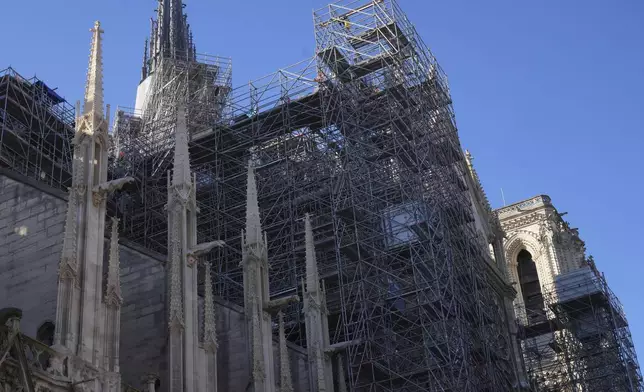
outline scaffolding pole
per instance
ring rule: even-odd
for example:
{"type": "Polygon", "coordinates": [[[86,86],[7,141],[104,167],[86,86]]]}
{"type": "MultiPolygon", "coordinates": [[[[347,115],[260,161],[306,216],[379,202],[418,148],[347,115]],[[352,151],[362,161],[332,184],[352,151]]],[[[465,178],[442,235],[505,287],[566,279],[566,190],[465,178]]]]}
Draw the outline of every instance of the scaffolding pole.
{"type": "Polygon", "coordinates": [[[31,178],[66,192],[71,183],[72,148],[71,142],[74,135],[74,108],[52,89],[36,77],[26,79],[11,68],[0,71],[0,166],[5,167],[31,178]]]}

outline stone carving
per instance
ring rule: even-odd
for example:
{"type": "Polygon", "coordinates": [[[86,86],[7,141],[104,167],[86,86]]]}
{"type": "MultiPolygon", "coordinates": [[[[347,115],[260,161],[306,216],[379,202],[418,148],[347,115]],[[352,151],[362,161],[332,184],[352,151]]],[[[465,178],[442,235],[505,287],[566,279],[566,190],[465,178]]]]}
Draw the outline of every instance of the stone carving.
{"type": "Polygon", "coordinates": [[[170,264],[170,296],[169,325],[170,328],[183,328],[183,301],[181,277],[181,251],[179,235],[179,224],[181,216],[179,212],[175,209],[173,220],[170,245],[171,251],[170,264]]]}
{"type": "MultiPolygon", "coordinates": [[[[149,374],[148,374],[143,377],[143,381],[146,387],[145,388],[145,392],[155,392],[156,390],[156,383],[158,379],[159,381],[159,377],[157,374],[151,373],[149,374]]],[[[123,391],[126,392],[128,391],[123,391]]]]}
{"type": "Polygon", "coordinates": [[[68,374],[65,364],[67,357],[63,354],[57,351],[52,350],[52,354],[49,358],[49,367],[45,370],[53,375],[60,376],[67,376],[68,374]]]}
{"type": "Polygon", "coordinates": [[[290,362],[284,329],[284,316],[281,310],[278,312],[279,332],[279,344],[280,366],[280,386],[281,384],[280,392],[293,392],[292,377],[290,367],[290,362]]]}
{"type": "Polygon", "coordinates": [[[540,195],[530,199],[501,208],[496,210],[497,215],[503,220],[503,216],[508,215],[515,212],[520,212],[525,208],[540,205],[551,205],[551,200],[549,196],[544,195],[540,195]]]}
{"type": "Polygon", "coordinates": [[[477,198],[485,210],[489,215],[493,215],[492,213],[492,209],[479,177],[473,165],[473,161],[474,159],[470,152],[467,149],[465,152],[465,161],[469,172],[474,183],[475,190],[475,194],[477,198]]]}
{"type": "Polygon", "coordinates": [[[114,180],[103,183],[96,186],[92,189],[92,197],[94,207],[99,207],[105,200],[109,194],[121,189],[127,184],[135,180],[131,177],[125,177],[118,179],[114,180]]]}
{"type": "Polygon", "coordinates": [[[225,242],[217,240],[218,241],[214,241],[206,243],[202,243],[195,246],[187,252],[187,265],[192,268],[196,263],[199,257],[206,254],[211,251],[215,247],[221,247],[225,245],[225,242]]]}
{"type": "Polygon", "coordinates": [[[217,240],[213,241],[196,245],[188,251],[188,255],[191,255],[195,257],[200,257],[206,254],[216,247],[221,247],[225,245],[224,241],[217,240]]]}
{"type": "Polygon", "coordinates": [[[527,226],[532,224],[546,219],[546,215],[541,212],[536,212],[530,214],[518,217],[514,219],[506,220],[501,223],[501,225],[504,231],[509,231],[514,230],[521,227],[527,226]]]}
{"type": "Polygon", "coordinates": [[[77,265],[77,237],[78,233],[77,216],[77,212],[78,206],[76,193],[70,187],[68,195],[68,203],[66,217],[63,245],[63,249],[59,266],[59,279],[68,279],[73,281],[76,279],[77,265]]]}
{"type": "Polygon", "coordinates": [[[513,232],[506,242],[506,259],[510,265],[515,266],[517,265],[516,257],[520,249],[525,248],[530,252],[535,260],[538,259],[543,251],[543,248],[539,241],[539,236],[533,232],[525,230],[519,230],[514,232],[513,232]]]}
{"type": "Polygon", "coordinates": [[[291,296],[284,297],[269,301],[265,303],[263,308],[266,314],[273,314],[278,313],[284,308],[293,303],[299,303],[299,295],[289,295],[291,296]]]}
{"type": "Polygon", "coordinates": [[[119,219],[112,217],[112,225],[109,256],[108,269],[108,276],[106,290],[105,303],[109,306],[121,306],[123,299],[122,301],[120,282],[120,269],[119,265],[120,263],[118,239],[118,227],[119,219]]]}
{"type": "Polygon", "coordinates": [[[215,353],[217,348],[216,324],[214,300],[211,273],[209,264],[205,262],[204,267],[205,276],[204,281],[204,327],[203,326],[204,333],[204,337],[203,341],[204,347],[207,352],[215,353]]]}
{"type": "Polygon", "coordinates": [[[72,364],[71,366],[72,372],[71,370],[72,389],[76,392],[92,392],[95,390],[91,387],[98,380],[102,378],[99,369],[95,368],[84,361],[80,358],[73,355],[70,359],[72,364]]]}

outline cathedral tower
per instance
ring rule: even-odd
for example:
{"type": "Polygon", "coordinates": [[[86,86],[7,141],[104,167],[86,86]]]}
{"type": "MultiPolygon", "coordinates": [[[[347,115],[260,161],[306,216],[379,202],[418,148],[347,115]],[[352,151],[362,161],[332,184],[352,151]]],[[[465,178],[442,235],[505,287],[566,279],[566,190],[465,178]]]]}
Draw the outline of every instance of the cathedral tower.
{"type": "Polygon", "coordinates": [[[585,265],[585,244],[579,237],[577,229],[571,227],[561,218],[566,214],[558,213],[547,195],[541,195],[501,208],[496,211],[506,235],[505,254],[508,265],[510,281],[514,282],[517,293],[515,304],[520,322],[525,323],[543,321],[547,318],[543,295],[546,288],[553,285],[556,276],[579,269],[585,265]]]}

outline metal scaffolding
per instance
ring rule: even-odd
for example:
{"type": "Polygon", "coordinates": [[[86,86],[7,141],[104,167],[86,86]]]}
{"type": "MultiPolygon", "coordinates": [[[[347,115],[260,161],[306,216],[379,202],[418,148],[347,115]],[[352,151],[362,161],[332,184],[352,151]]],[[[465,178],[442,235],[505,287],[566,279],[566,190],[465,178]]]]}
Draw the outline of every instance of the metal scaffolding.
{"type": "Polygon", "coordinates": [[[71,184],[71,176],[72,150],[71,141],[74,134],[74,108],[42,81],[34,77],[27,80],[11,68],[0,71],[0,165],[39,181],[65,191],[71,184]]]}
{"type": "MultiPolygon", "coordinates": [[[[135,192],[115,194],[110,201],[110,212],[121,216],[123,233],[128,239],[162,254],[167,254],[167,215],[164,209],[167,201],[167,173],[171,169],[174,140],[175,111],[178,104],[186,104],[188,126],[193,139],[211,133],[214,125],[222,123],[226,108],[225,103],[231,91],[231,75],[232,67],[230,59],[204,55],[195,55],[188,59],[183,56],[161,59],[142,84],[146,87],[141,94],[144,98],[143,109],[117,108],[112,139],[112,158],[110,164],[110,178],[117,178],[127,175],[135,178],[135,192]]],[[[207,214],[209,206],[204,204],[202,214],[207,214]]]]}
{"type": "MultiPolygon", "coordinates": [[[[151,75],[150,92],[143,113],[117,111],[113,172],[117,176],[129,175],[138,179],[135,193],[121,193],[110,205],[123,218],[124,236],[156,251],[166,253],[166,172],[171,168],[173,108],[181,101],[188,105],[191,163],[197,179],[198,241],[223,240],[228,244],[211,255],[217,295],[240,304],[243,298],[240,233],[244,226],[246,166],[255,165],[262,218],[269,245],[271,296],[296,293],[304,274],[304,213],[312,214],[318,265],[326,286],[332,342],[359,341],[347,350],[350,384],[353,391],[503,391],[512,389],[510,339],[500,297],[492,288],[485,274],[488,256],[475,231],[464,177],[466,171],[454,121],[446,78],[436,61],[394,1],[361,1],[332,5],[315,13],[316,56],[230,91],[229,67],[220,59],[210,68],[187,56],[162,60],[151,75]]],[[[305,326],[300,304],[291,305],[285,315],[288,339],[306,346],[305,326]]]]}
{"type": "MultiPolygon", "coordinates": [[[[165,255],[167,248],[167,174],[172,166],[174,109],[180,102],[187,106],[192,168],[197,181],[198,241],[223,240],[228,244],[211,252],[215,290],[220,297],[242,304],[241,231],[244,226],[247,163],[255,165],[263,229],[268,233],[271,295],[277,297],[298,292],[304,273],[304,214],[311,213],[320,276],[324,279],[332,343],[355,341],[347,350],[348,383],[352,391],[513,391],[511,344],[501,299],[486,273],[490,255],[476,233],[466,181],[467,174],[455,124],[447,81],[439,65],[394,0],[340,1],[314,13],[316,56],[233,90],[230,86],[230,60],[197,56],[191,39],[163,51],[165,35],[157,33],[149,61],[146,57],[141,88],[149,91],[139,110],[118,108],[114,126],[109,178],[133,176],[135,185],[109,199],[108,211],[121,217],[124,238],[165,255]],[[189,47],[193,52],[177,54],[181,47],[189,47]]],[[[300,304],[293,304],[285,313],[286,332],[290,341],[306,346],[305,326],[300,304]]],[[[56,186],[64,188],[70,174],[72,122],[56,136],[65,140],[54,157],[66,163],[56,186]]],[[[162,15],[163,24],[153,23],[153,33],[178,22],[162,15]]],[[[182,24],[170,31],[189,31],[182,24]]],[[[35,156],[48,157],[43,148],[35,156]]],[[[32,156],[25,152],[17,162],[32,156]]],[[[39,147],[38,140],[27,143],[39,147]]]]}
{"type": "Polygon", "coordinates": [[[522,347],[525,364],[532,387],[535,392],[550,391],[579,392],[637,392],[644,391],[644,386],[628,325],[621,304],[609,288],[604,277],[597,270],[591,260],[586,267],[557,277],[555,283],[545,288],[544,300],[548,315],[547,320],[541,320],[522,326],[522,347]]]}
{"type": "Polygon", "coordinates": [[[331,178],[333,192],[329,197],[340,309],[337,315],[336,334],[342,340],[358,340],[362,343],[348,348],[350,383],[354,390],[459,391],[512,390],[512,381],[506,319],[497,311],[502,307],[485,274],[486,250],[480,245],[473,226],[471,204],[464,180],[465,167],[454,120],[446,77],[395,1],[355,1],[334,3],[315,13],[316,50],[325,128],[333,129],[338,150],[338,173],[331,178]]]}

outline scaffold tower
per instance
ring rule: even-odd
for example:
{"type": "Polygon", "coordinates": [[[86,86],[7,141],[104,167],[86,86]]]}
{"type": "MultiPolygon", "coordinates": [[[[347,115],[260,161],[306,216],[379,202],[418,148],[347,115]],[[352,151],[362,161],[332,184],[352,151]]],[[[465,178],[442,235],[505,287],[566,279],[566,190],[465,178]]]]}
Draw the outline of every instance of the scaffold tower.
{"type": "Polygon", "coordinates": [[[348,349],[350,384],[353,390],[422,391],[503,391],[512,389],[508,334],[498,310],[500,301],[484,273],[485,249],[479,245],[464,179],[464,166],[446,78],[435,59],[395,1],[335,2],[315,14],[316,52],[325,130],[333,136],[337,152],[337,171],[333,177],[330,203],[340,304],[335,336],[363,342],[348,349]]]}
{"type": "Polygon", "coordinates": [[[522,350],[532,389],[536,392],[562,391],[567,392],[602,392],[606,391],[627,392],[644,392],[644,386],[628,324],[619,300],[609,288],[605,278],[596,268],[593,260],[589,259],[583,268],[556,277],[555,282],[545,288],[543,296],[547,319],[536,317],[522,325],[522,350]]]}
{"type": "Polygon", "coordinates": [[[75,120],[73,107],[52,88],[36,77],[26,78],[11,68],[0,71],[0,167],[5,167],[26,176],[59,189],[66,190],[71,184],[72,146],[71,143],[74,133],[75,120]]]}

